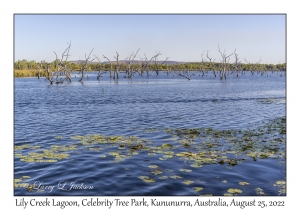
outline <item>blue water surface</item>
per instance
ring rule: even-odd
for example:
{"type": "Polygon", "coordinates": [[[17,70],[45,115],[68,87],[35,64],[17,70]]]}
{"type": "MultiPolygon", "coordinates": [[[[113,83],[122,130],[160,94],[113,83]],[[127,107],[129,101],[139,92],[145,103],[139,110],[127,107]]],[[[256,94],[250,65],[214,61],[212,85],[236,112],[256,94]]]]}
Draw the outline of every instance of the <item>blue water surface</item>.
{"type": "MultiPolygon", "coordinates": [[[[72,83],[55,84],[51,85],[45,78],[14,78],[14,145],[41,145],[46,148],[52,145],[69,145],[75,143],[70,137],[78,135],[83,136],[94,134],[100,134],[106,136],[134,136],[152,141],[159,146],[173,137],[163,129],[194,128],[210,128],[219,130],[234,129],[246,129],[260,126],[269,120],[286,116],[286,105],[285,101],[286,91],[285,77],[277,73],[270,73],[264,75],[247,73],[238,77],[231,75],[224,82],[210,73],[204,76],[197,72],[188,80],[177,75],[167,75],[161,72],[158,76],[153,72],[150,77],[136,75],[131,79],[121,77],[118,81],[112,80],[107,73],[97,81],[97,72],[88,74],[89,78],[85,78],[83,83],[78,82],[78,75],[74,74],[72,83]],[[259,100],[275,99],[277,103],[260,103],[259,100]]],[[[231,187],[243,189],[243,195],[256,195],[255,189],[259,187],[264,189],[265,193],[269,195],[278,195],[278,189],[272,185],[278,180],[285,180],[285,164],[279,164],[277,159],[263,159],[256,161],[250,160],[233,167],[217,164],[205,165],[200,168],[192,168],[193,173],[186,173],[178,170],[182,168],[191,168],[188,163],[177,158],[173,158],[162,161],[156,156],[149,156],[147,150],[117,163],[113,163],[113,157],[108,155],[108,149],[97,152],[82,149],[70,153],[69,158],[53,163],[21,162],[18,157],[14,157],[14,173],[15,179],[24,176],[30,176],[27,182],[50,186],[55,186],[53,190],[45,190],[41,192],[29,192],[23,188],[15,188],[15,195],[65,195],[69,196],[78,195],[195,195],[203,194],[222,195],[231,187]],[[138,176],[149,176],[149,165],[157,165],[163,169],[165,176],[179,175],[183,179],[155,179],[154,183],[143,182],[138,176]],[[92,189],[77,189],[66,190],[58,189],[58,183],[65,184],[65,189],[70,189],[71,183],[93,186],[92,189]],[[183,184],[182,180],[194,180],[193,184],[189,185],[183,184]],[[195,192],[192,187],[203,187],[202,192],[195,192]],[[238,185],[242,180],[251,184],[246,186],[238,185]],[[99,155],[106,155],[106,158],[100,158],[99,155]],[[171,169],[170,173],[164,170],[171,169]],[[226,184],[221,180],[227,180],[226,184]]]]}

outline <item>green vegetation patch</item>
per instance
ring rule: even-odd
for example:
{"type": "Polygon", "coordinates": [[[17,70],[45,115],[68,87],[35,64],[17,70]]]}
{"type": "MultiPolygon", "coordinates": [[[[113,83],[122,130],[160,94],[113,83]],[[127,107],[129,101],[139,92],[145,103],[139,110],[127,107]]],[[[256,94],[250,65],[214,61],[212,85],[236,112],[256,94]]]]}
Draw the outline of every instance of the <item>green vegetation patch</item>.
{"type": "Polygon", "coordinates": [[[231,188],[227,190],[229,193],[235,194],[239,194],[243,192],[242,190],[234,188],[231,188]]]}
{"type": "Polygon", "coordinates": [[[195,187],[192,189],[196,192],[198,192],[204,189],[205,188],[199,187],[195,187]]]}

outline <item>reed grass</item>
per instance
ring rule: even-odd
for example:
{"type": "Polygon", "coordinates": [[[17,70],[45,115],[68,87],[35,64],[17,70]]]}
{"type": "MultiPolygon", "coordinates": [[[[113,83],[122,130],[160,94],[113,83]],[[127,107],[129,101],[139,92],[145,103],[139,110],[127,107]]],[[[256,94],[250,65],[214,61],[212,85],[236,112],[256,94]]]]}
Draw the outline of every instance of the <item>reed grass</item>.
{"type": "MultiPolygon", "coordinates": [[[[38,74],[39,70],[14,70],[14,77],[38,77],[38,74]]],[[[45,73],[42,69],[42,71],[40,71],[40,77],[45,77],[45,73]]]]}

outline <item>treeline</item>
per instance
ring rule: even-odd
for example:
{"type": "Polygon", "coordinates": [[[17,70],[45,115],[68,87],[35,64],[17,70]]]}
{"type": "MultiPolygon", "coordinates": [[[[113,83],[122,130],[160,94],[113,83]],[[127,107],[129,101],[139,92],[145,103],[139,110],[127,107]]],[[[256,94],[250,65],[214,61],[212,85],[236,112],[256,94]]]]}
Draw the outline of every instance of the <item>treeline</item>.
{"type": "MultiPolygon", "coordinates": [[[[49,66],[50,70],[55,71],[58,60],[51,62],[44,62],[46,61],[37,62],[33,60],[29,61],[25,60],[19,60],[14,63],[15,77],[28,76],[37,76],[39,67],[42,66],[43,70],[45,65],[49,66]]],[[[211,70],[213,66],[213,68],[220,68],[223,63],[209,62],[205,62],[201,63],[195,62],[188,63],[166,64],[160,65],[160,70],[174,69],[183,70],[187,69],[192,70],[206,70],[204,71],[211,70]]],[[[286,63],[280,64],[253,64],[241,63],[241,70],[246,71],[252,71],[250,70],[259,71],[263,70],[266,71],[286,71],[286,63]]],[[[112,65],[113,70],[117,64],[112,61],[112,64],[106,63],[91,63],[89,66],[88,71],[97,71],[100,69],[104,71],[109,71],[112,65]]],[[[66,64],[68,68],[74,71],[80,71],[81,67],[81,62],[76,63],[67,61],[66,64]]],[[[130,65],[134,68],[137,69],[141,67],[142,63],[138,61],[130,65]]],[[[119,67],[120,71],[121,71],[126,69],[126,62],[119,62],[119,67]]],[[[151,70],[156,70],[156,64],[151,63],[147,66],[151,70]]],[[[42,71],[40,76],[44,76],[44,71],[42,71]]]]}
{"type": "Polygon", "coordinates": [[[20,60],[14,63],[15,76],[35,76],[35,75],[39,78],[43,76],[52,84],[62,84],[64,81],[71,82],[76,78],[72,77],[74,71],[78,71],[79,78],[78,82],[82,82],[84,78],[88,76],[87,72],[92,71],[97,71],[98,73],[97,80],[99,80],[102,74],[109,73],[111,79],[117,80],[121,77],[132,79],[135,74],[142,76],[146,75],[147,77],[151,76],[150,72],[155,72],[157,76],[162,71],[169,75],[176,75],[190,80],[190,76],[195,75],[194,72],[197,71],[201,72],[203,76],[212,70],[214,77],[220,77],[220,80],[225,80],[230,75],[238,77],[248,71],[250,71],[252,75],[255,73],[263,74],[269,71],[276,71],[280,72],[286,71],[286,64],[279,64],[275,65],[271,64],[261,64],[261,59],[254,63],[249,62],[244,58],[245,63],[241,62],[236,50],[230,54],[221,51],[218,44],[218,50],[222,58],[219,62],[215,62],[215,59],[209,56],[209,50],[203,51],[200,62],[178,63],[167,62],[169,56],[163,61],[158,57],[162,55],[160,52],[156,52],[152,57],[147,57],[145,53],[138,61],[136,57],[138,54],[140,49],[128,55],[123,61],[119,59],[119,55],[118,51],[112,60],[103,54],[102,62],[100,56],[93,54],[94,47],[89,54],[85,54],[85,60],[76,62],[69,61],[70,54],[71,42],[69,42],[67,47],[61,55],[61,59],[59,59],[57,53],[54,52],[56,59],[51,62],[47,62],[43,61],[39,62],[34,61],[20,60]],[[230,61],[231,56],[233,61],[230,61]]]}

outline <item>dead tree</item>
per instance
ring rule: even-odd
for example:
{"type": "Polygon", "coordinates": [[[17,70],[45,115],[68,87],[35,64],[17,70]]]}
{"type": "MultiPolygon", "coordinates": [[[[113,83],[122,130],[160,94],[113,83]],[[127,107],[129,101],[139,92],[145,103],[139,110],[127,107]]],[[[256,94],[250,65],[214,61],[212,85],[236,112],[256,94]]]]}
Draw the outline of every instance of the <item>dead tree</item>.
{"type": "Polygon", "coordinates": [[[112,78],[112,70],[113,72],[112,66],[112,62],[109,60],[111,59],[109,59],[105,56],[103,54],[103,58],[107,59],[110,65],[110,71],[109,69],[110,73],[110,78],[112,78]]]}
{"type": "Polygon", "coordinates": [[[55,65],[56,71],[53,73],[56,77],[56,84],[60,84],[63,83],[64,80],[66,80],[70,82],[72,82],[72,78],[71,77],[72,71],[68,68],[67,61],[70,55],[69,56],[69,51],[71,46],[71,42],[67,44],[69,45],[68,46],[62,54],[61,59],[59,60],[57,55],[55,51],[54,53],[56,57],[55,61],[55,65]],[[63,76],[64,74],[65,78],[60,78],[59,80],[59,76],[63,76]]]}
{"type": "Polygon", "coordinates": [[[134,73],[136,73],[137,70],[133,70],[132,66],[131,65],[140,49],[139,48],[136,52],[136,53],[131,52],[133,53],[125,59],[126,61],[126,65],[125,69],[127,76],[127,78],[131,78],[132,77],[134,73]]]}
{"type": "Polygon", "coordinates": [[[261,61],[261,57],[260,60],[254,64],[251,64],[249,60],[249,62],[245,59],[244,59],[247,64],[249,65],[249,69],[252,75],[254,75],[256,69],[256,65],[260,63],[261,61]]]}
{"type": "Polygon", "coordinates": [[[39,68],[38,75],[38,79],[40,79],[40,74],[42,67],[42,63],[41,61],[40,66],[37,65],[38,70],[39,68]]]}
{"type": "Polygon", "coordinates": [[[87,70],[89,66],[95,58],[90,61],[89,60],[91,57],[90,56],[94,48],[93,48],[88,56],[87,57],[85,53],[85,61],[82,65],[81,63],[81,66],[79,74],[81,73],[81,79],[80,77],[79,82],[83,82],[82,81],[86,73],[86,69],[87,70]]]}
{"type": "Polygon", "coordinates": [[[206,56],[209,60],[209,69],[211,69],[215,77],[216,77],[216,71],[214,67],[214,64],[215,58],[212,62],[212,58],[208,56],[208,52],[209,52],[208,50],[206,56]]]}
{"type": "Polygon", "coordinates": [[[98,81],[99,79],[100,78],[102,74],[107,73],[105,71],[101,72],[102,68],[101,70],[101,60],[98,55],[94,55],[94,57],[98,60],[99,68],[97,78],[98,81]]]}
{"type": "Polygon", "coordinates": [[[149,66],[150,62],[154,59],[154,55],[149,61],[146,55],[144,54],[145,57],[143,61],[143,58],[141,58],[142,62],[141,69],[141,75],[143,75],[143,72],[146,71],[147,73],[147,77],[148,77],[150,76],[149,71],[149,66]]]}
{"type": "Polygon", "coordinates": [[[265,65],[261,65],[259,69],[260,70],[260,74],[263,75],[264,74],[266,70],[266,66],[265,65]]]}
{"type": "Polygon", "coordinates": [[[168,64],[166,64],[166,68],[165,72],[168,76],[169,74],[169,72],[170,68],[168,64]]]}
{"type": "Polygon", "coordinates": [[[219,44],[218,46],[218,50],[220,53],[222,57],[221,65],[220,76],[220,80],[224,80],[222,79],[226,80],[226,75],[227,77],[228,70],[230,66],[229,65],[230,57],[233,53],[227,56],[225,52],[225,49],[223,53],[220,51],[219,44]]]}
{"type": "Polygon", "coordinates": [[[159,52],[157,53],[153,56],[154,62],[154,69],[157,75],[159,74],[159,70],[162,65],[165,64],[165,63],[168,59],[169,57],[166,58],[165,61],[161,62],[158,61],[158,56],[162,54],[159,52]]]}
{"type": "Polygon", "coordinates": [[[205,72],[203,68],[204,68],[204,63],[205,59],[203,59],[203,56],[205,51],[204,50],[201,56],[202,59],[200,63],[199,64],[199,69],[202,73],[202,76],[204,76],[205,72]]]}
{"type": "Polygon", "coordinates": [[[162,54],[159,52],[157,53],[153,56],[154,60],[153,59],[154,63],[154,69],[157,75],[159,74],[158,65],[159,65],[158,62],[158,56],[162,54]]]}
{"type": "Polygon", "coordinates": [[[53,77],[54,77],[51,70],[50,69],[50,65],[45,63],[46,62],[42,62],[45,64],[45,75],[46,79],[50,82],[51,86],[53,83],[53,77]]]}
{"type": "Polygon", "coordinates": [[[114,74],[113,79],[119,79],[118,73],[119,71],[119,58],[118,60],[119,56],[118,52],[116,52],[117,56],[115,56],[116,62],[116,64],[114,74]]]}
{"type": "Polygon", "coordinates": [[[189,80],[191,79],[189,77],[184,75],[184,74],[180,72],[178,74],[175,70],[174,72],[176,75],[181,76],[189,80]]]}
{"type": "Polygon", "coordinates": [[[237,53],[236,55],[236,48],[234,51],[235,59],[235,61],[233,65],[232,64],[232,69],[233,73],[235,73],[238,78],[240,72],[242,69],[241,62],[239,62],[239,58],[237,53]]]}

